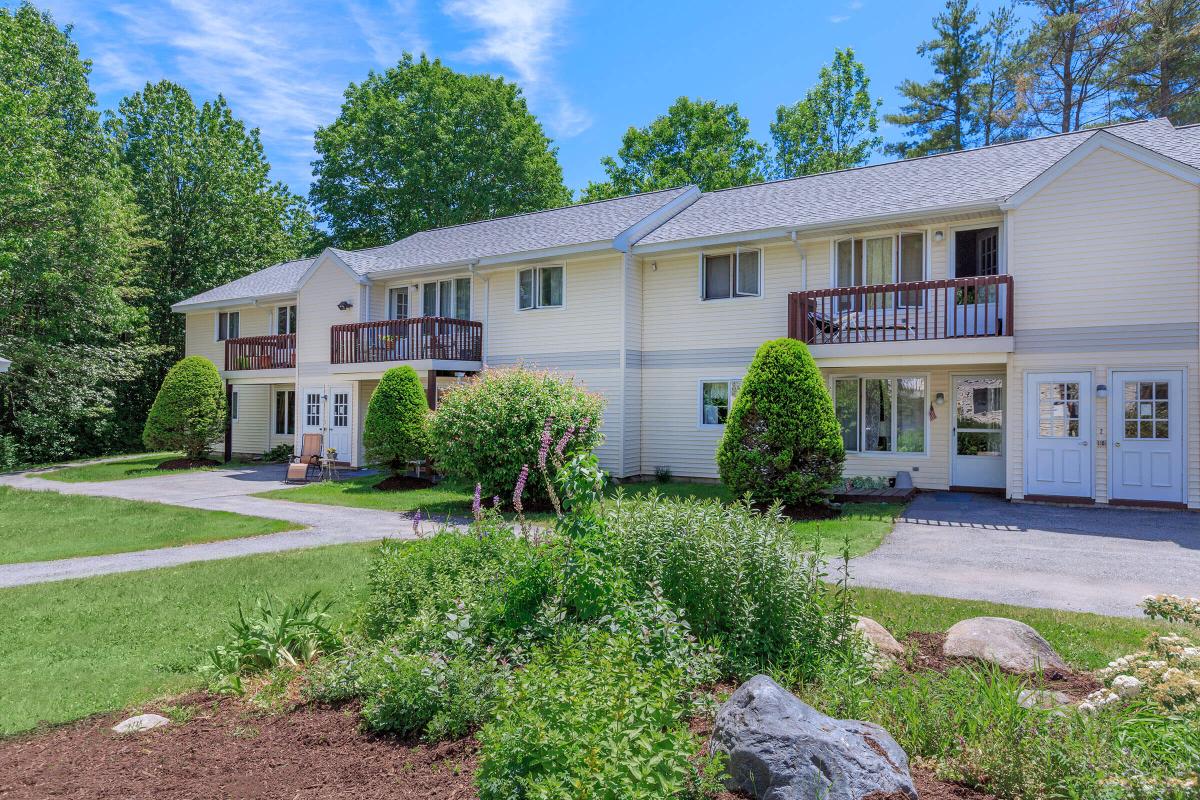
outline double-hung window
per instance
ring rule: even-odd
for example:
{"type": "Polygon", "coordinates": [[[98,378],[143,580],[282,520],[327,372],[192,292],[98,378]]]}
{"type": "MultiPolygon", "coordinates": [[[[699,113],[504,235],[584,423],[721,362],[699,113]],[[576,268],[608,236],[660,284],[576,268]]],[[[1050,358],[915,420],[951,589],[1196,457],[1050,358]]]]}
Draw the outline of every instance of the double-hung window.
{"type": "Polygon", "coordinates": [[[287,306],[279,306],[277,309],[276,320],[277,334],[292,334],[296,333],[297,316],[297,305],[289,305],[287,306]]]}
{"type": "Polygon", "coordinates": [[[520,270],[517,275],[518,310],[561,307],[564,303],[564,266],[549,266],[520,270]]]}
{"type": "Polygon", "coordinates": [[[235,390],[230,393],[230,400],[229,415],[231,420],[236,421],[238,418],[239,392],[235,390]]]}
{"type": "Polygon", "coordinates": [[[841,429],[845,450],[850,452],[913,453],[926,453],[927,401],[926,378],[917,376],[895,377],[839,377],[834,380],[834,407],[841,429]]]}
{"type": "Polygon", "coordinates": [[[439,317],[461,319],[469,319],[471,307],[471,278],[457,278],[425,283],[422,288],[422,312],[424,317],[439,317]]]}
{"type": "Polygon", "coordinates": [[[276,435],[289,435],[295,433],[295,416],[296,394],[294,390],[278,390],[275,394],[275,418],[274,429],[276,435]]]}
{"type": "Polygon", "coordinates": [[[703,300],[728,299],[734,297],[761,297],[762,271],[762,262],[761,251],[755,249],[749,250],[739,249],[731,253],[715,254],[702,254],[701,259],[701,295],[703,300]]]}
{"type": "Polygon", "coordinates": [[[700,414],[699,425],[704,426],[720,426],[725,424],[734,400],[739,389],[741,381],[736,379],[703,381],[700,385],[700,414]]]}
{"type": "MultiPolygon", "coordinates": [[[[835,263],[834,273],[837,287],[867,286],[922,281],[925,275],[925,233],[917,231],[864,238],[847,238],[836,242],[834,255],[835,263]]],[[[852,310],[872,309],[878,307],[891,308],[895,294],[888,293],[872,293],[840,298],[841,308],[852,310]]],[[[900,292],[899,304],[903,306],[920,306],[924,302],[921,291],[900,292]]]]}
{"type": "Polygon", "coordinates": [[[217,340],[222,341],[230,339],[238,338],[240,326],[240,312],[221,312],[218,314],[217,327],[217,340]]]}

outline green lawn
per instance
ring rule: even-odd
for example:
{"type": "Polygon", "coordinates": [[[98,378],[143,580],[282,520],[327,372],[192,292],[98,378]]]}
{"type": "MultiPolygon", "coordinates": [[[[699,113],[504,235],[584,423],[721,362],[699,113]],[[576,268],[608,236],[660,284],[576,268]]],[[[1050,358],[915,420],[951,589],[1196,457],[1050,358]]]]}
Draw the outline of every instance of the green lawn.
{"type": "MultiPolygon", "coordinates": [[[[213,468],[202,467],[192,470],[177,470],[165,471],[156,469],[160,463],[182,457],[183,453],[164,453],[160,452],[138,455],[114,461],[85,465],[65,467],[48,472],[37,473],[36,476],[50,480],[73,483],[111,481],[145,477],[179,474],[213,468]]],[[[232,462],[220,468],[242,466],[241,462],[232,462]]]]}
{"type": "Polygon", "coordinates": [[[950,599],[861,587],[854,589],[858,612],[879,622],[899,639],[911,631],[942,632],[960,620],[980,616],[999,616],[1019,620],[1033,627],[1048,640],[1063,657],[1076,666],[1091,669],[1102,667],[1118,656],[1135,651],[1150,632],[1182,629],[1144,619],[1110,617],[1092,614],[1022,607],[981,601],[950,599]]]}
{"type": "Polygon", "coordinates": [[[108,554],[261,535],[300,527],[284,521],[154,503],[64,494],[48,491],[26,491],[0,486],[0,564],[49,560],[80,556],[108,554]]]}
{"type": "Polygon", "coordinates": [[[33,728],[41,721],[56,723],[133,705],[165,694],[186,691],[200,684],[194,668],[205,659],[205,650],[222,640],[239,601],[248,604],[268,592],[289,600],[320,589],[322,597],[337,602],[333,610],[342,620],[350,617],[361,598],[372,545],[345,545],[187,565],[171,568],[0,590],[4,627],[0,645],[0,735],[33,728]]]}
{"type": "MultiPolygon", "coordinates": [[[[378,491],[374,487],[382,478],[376,474],[340,481],[313,483],[302,487],[267,491],[256,496],[310,503],[361,507],[400,512],[410,512],[420,509],[425,516],[437,519],[449,516],[469,517],[472,488],[444,483],[433,488],[393,492],[378,491]]],[[[840,552],[844,539],[848,536],[851,556],[863,555],[876,549],[892,528],[894,519],[903,509],[903,504],[847,504],[842,515],[836,519],[793,523],[798,543],[809,548],[817,536],[821,536],[823,549],[831,554],[840,552]]],[[[730,503],[733,498],[727,487],[719,484],[673,482],[669,483],[629,483],[618,487],[627,495],[639,495],[654,492],[666,497],[714,498],[730,503]]],[[[551,518],[548,514],[530,514],[530,519],[546,521],[551,518]]]]}

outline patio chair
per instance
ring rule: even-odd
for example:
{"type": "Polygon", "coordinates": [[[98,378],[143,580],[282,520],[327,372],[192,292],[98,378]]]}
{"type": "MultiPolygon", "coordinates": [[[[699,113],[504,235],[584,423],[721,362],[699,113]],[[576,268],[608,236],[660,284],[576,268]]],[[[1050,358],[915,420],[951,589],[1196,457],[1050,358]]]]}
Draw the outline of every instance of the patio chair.
{"type": "Polygon", "coordinates": [[[302,446],[300,455],[294,455],[289,465],[285,479],[287,483],[298,482],[303,483],[308,481],[310,470],[314,469],[321,470],[322,458],[323,435],[318,433],[307,433],[302,435],[302,446]]]}

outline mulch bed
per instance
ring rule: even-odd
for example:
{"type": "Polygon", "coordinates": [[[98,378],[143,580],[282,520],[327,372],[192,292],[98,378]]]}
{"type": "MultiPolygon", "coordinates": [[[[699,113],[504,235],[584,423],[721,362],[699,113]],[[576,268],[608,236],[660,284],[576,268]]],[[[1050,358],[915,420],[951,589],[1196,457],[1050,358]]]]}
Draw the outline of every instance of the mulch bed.
{"type": "MultiPolygon", "coordinates": [[[[943,654],[943,647],[946,637],[946,633],[911,632],[902,641],[910,655],[909,670],[930,670],[943,673],[956,666],[980,668],[980,662],[970,659],[948,657],[943,654]]],[[[1055,670],[1043,673],[1040,688],[1063,692],[1073,700],[1080,700],[1092,692],[1102,687],[1102,683],[1090,674],[1055,670]]]]}
{"type": "Polygon", "coordinates": [[[386,478],[374,486],[375,489],[385,491],[401,491],[430,488],[435,485],[430,479],[403,475],[401,476],[393,476],[386,478]]]}
{"type": "Polygon", "coordinates": [[[203,458],[199,459],[191,459],[184,457],[170,460],[159,463],[155,468],[159,470],[178,470],[199,468],[206,467],[220,466],[221,462],[215,460],[203,458]]]}

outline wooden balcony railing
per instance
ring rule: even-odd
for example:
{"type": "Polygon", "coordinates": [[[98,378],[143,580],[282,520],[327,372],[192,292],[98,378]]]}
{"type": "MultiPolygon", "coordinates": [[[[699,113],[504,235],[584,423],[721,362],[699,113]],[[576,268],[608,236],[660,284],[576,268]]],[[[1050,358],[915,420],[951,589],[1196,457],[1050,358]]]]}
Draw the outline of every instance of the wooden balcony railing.
{"type": "Polygon", "coordinates": [[[331,363],[338,364],[436,359],[447,360],[478,361],[482,359],[482,322],[441,317],[421,317],[398,320],[385,320],[337,325],[331,327],[331,363]]]}
{"type": "Polygon", "coordinates": [[[1012,336],[1013,304],[1012,275],[990,275],[964,278],[836,288],[790,293],[788,300],[788,336],[812,344],[832,344],[931,340],[1007,336],[1012,336]]]}
{"type": "Polygon", "coordinates": [[[281,369],[296,367],[296,338],[295,334],[274,335],[236,338],[225,340],[225,370],[281,369]]]}

